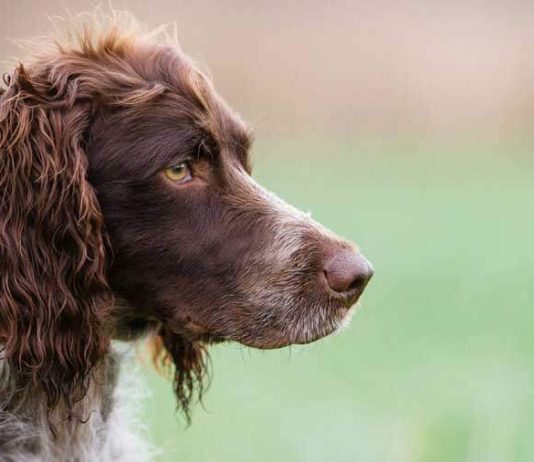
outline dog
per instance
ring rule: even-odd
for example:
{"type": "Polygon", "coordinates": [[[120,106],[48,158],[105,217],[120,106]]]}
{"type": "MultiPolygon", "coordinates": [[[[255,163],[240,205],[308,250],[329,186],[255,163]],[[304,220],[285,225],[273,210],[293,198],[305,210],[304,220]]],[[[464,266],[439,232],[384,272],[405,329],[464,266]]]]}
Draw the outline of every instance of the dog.
{"type": "Polygon", "coordinates": [[[348,321],[374,270],[355,245],[345,241],[255,182],[251,176],[251,130],[215,91],[210,81],[177,46],[157,44],[146,36],[116,24],[101,32],[86,27],[74,37],[4,75],[5,87],[0,92],[0,461],[134,461],[147,456],[134,432],[126,428],[117,406],[118,374],[122,356],[113,343],[150,338],[158,364],[173,365],[173,384],[177,402],[188,418],[191,400],[202,390],[207,345],[230,340],[254,348],[269,349],[311,342],[332,333],[348,321]]]}

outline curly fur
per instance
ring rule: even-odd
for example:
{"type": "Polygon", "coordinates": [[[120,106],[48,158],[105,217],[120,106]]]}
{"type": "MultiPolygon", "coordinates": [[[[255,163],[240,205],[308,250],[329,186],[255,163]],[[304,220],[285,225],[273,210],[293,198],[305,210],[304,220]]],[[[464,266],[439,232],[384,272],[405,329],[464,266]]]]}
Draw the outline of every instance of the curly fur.
{"type": "Polygon", "coordinates": [[[104,242],[102,230],[103,218],[93,190],[86,180],[87,159],[83,147],[85,130],[90,119],[90,108],[77,104],[79,90],[71,83],[65,82],[51,90],[47,75],[28,75],[21,64],[17,69],[0,105],[0,281],[0,338],[3,345],[3,356],[16,380],[15,387],[28,389],[26,384],[31,383],[34,393],[44,392],[50,408],[54,408],[63,400],[67,404],[80,400],[86,393],[91,370],[107,350],[109,339],[104,330],[104,322],[111,295],[106,279],[104,242]]]}
{"type": "MultiPolygon", "coordinates": [[[[161,92],[157,85],[151,85],[130,73],[114,74],[101,70],[134,43],[118,26],[97,38],[87,32],[77,37],[76,50],[60,45],[54,55],[35,60],[29,71],[21,64],[3,79],[8,89],[0,89],[0,362],[3,374],[0,420],[0,452],[29,460],[33,457],[24,448],[40,446],[36,460],[59,460],[62,456],[49,447],[35,442],[57,437],[72,439],[74,428],[92,417],[89,405],[98,406],[99,396],[92,396],[96,375],[101,374],[114,327],[109,320],[114,297],[107,280],[108,258],[111,254],[104,228],[104,221],[95,191],[87,180],[88,161],[85,151],[86,138],[97,100],[104,97],[116,105],[134,105],[143,103],[161,92]],[[29,418],[28,407],[36,415],[29,418]],[[64,424],[73,421],[73,429],[64,424]],[[126,92],[116,90],[128,87],[126,92]]],[[[165,334],[159,356],[163,359],[165,345],[175,365],[175,389],[179,402],[188,416],[188,405],[201,378],[204,364],[202,349],[177,338],[173,345],[165,334]]],[[[80,460],[98,460],[94,455],[80,456],[80,460]]]]}
{"type": "Polygon", "coordinates": [[[21,64],[3,78],[6,86],[0,93],[0,461],[54,461],[133,460],[149,453],[135,447],[136,437],[122,426],[117,378],[121,356],[112,350],[112,340],[152,339],[154,363],[172,376],[177,403],[190,420],[190,403],[201,396],[208,368],[207,345],[228,339],[259,348],[274,348],[312,341],[329,334],[346,322],[350,306],[357,301],[369,277],[369,270],[345,291],[332,290],[326,283],[324,265],[334,254],[355,254],[355,248],[251,180],[248,152],[251,143],[247,127],[216,93],[210,82],[178,48],[151,43],[147,36],[119,25],[114,17],[110,28],[100,33],[86,27],[25,66],[21,64]],[[187,185],[177,185],[164,178],[165,169],[178,162],[187,164],[193,176],[187,185]]]}
{"type": "MultiPolygon", "coordinates": [[[[105,72],[106,66],[117,65],[117,60],[136,44],[126,29],[114,26],[102,36],[91,34],[88,29],[78,37],[74,50],[64,44],[59,46],[59,53],[35,61],[30,73],[20,64],[6,80],[9,86],[4,92],[0,106],[0,251],[0,339],[3,346],[2,356],[7,362],[15,381],[14,386],[23,393],[44,393],[51,411],[62,403],[68,408],[87,394],[91,371],[109,348],[111,326],[104,324],[114,300],[107,281],[106,244],[102,213],[93,188],[87,181],[87,159],[84,149],[89,126],[96,102],[105,98],[111,105],[132,106],[142,104],[161,93],[163,87],[149,83],[122,66],[121,73],[105,72]]],[[[199,348],[175,348],[171,357],[178,358],[175,389],[180,403],[186,412],[204,363],[199,348]]]]}

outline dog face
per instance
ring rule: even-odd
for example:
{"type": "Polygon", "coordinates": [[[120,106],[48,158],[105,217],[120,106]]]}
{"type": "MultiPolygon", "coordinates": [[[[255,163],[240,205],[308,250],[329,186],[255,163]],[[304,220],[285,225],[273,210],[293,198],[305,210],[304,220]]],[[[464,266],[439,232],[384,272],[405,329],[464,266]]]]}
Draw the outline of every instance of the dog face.
{"type": "Polygon", "coordinates": [[[358,299],[372,274],[371,266],[358,250],[257,184],[252,178],[249,159],[250,139],[246,127],[217,94],[209,82],[178,49],[158,45],[114,26],[110,31],[91,36],[86,27],[75,43],[64,44],[26,66],[20,65],[4,80],[7,88],[0,91],[0,344],[14,378],[14,388],[32,396],[43,391],[50,409],[79,401],[86,393],[95,366],[107,355],[111,338],[132,339],[151,332],[158,361],[169,359],[174,363],[174,388],[179,403],[186,412],[197,387],[201,392],[205,364],[204,345],[228,339],[259,348],[274,348],[296,343],[307,343],[330,333],[350,318],[350,308],[358,299]]]}
{"type": "Polygon", "coordinates": [[[296,343],[307,343],[329,334],[345,323],[372,274],[372,267],[357,249],[256,183],[251,176],[249,159],[250,139],[246,127],[214,91],[210,83],[178,52],[166,48],[152,51],[151,67],[139,56],[131,57],[131,65],[150,82],[163,82],[165,90],[145,104],[101,108],[96,114],[87,142],[90,181],[96,190],[111,243],[113,258],[110,270],[110,284],[114,292],[127,303],[117,311],[117,336],[129,336],[139,329],[158,324],[167,330],[194,340],[212,341],[232,340],[257,348],[274,348],[296,343]]]}

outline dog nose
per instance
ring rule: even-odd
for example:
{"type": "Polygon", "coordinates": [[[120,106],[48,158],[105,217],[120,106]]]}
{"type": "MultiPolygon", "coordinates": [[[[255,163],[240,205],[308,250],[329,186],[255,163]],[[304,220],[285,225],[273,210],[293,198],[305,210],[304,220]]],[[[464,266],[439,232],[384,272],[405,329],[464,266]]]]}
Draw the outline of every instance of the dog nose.
{"type": "Polygon", "coordinates": [[[324,274],[329,287],[334,291],[341,294],[352,296],[359,296],[363,291],[373,274],[373,268],[371,264],[362,254],[358,253],[353,249],[344,249],[337,252],[327,260],[324,266],[324,274]]]}

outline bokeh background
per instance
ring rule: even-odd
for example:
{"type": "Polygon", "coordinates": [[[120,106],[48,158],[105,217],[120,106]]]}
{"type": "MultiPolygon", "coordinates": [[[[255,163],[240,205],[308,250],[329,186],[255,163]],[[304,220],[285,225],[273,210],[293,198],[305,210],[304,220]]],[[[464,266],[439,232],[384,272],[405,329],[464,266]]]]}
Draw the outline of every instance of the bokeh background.
{"type": "MultiPolygon", "coordinates": [[[[349,331],[309,346],[270,352],[256,352],[233,344],[211,348],[214,380],[202,407],[197,405],[189,430],[175,413],[170,384],[147,368],[144,373],[152,393],[141,409],[152,440],[161,451],[158,461],[219,462],[428,462],[529,462],[534,460],[534,59],[534,3],[529,1],[429,1],[341,0],[337,1],[221,0],[114,0],[113,7],[130,11],[149,26],[177,22],[181,46],[212,74],[218,89],[256,129],[255,175],[260,181],[331,228],[358,243],[375,266],[376,273],[349,331]]],[[[91,10],[94,4],[77,0],[0,0],[0,69],[9,70],[8,61],[21,53],[11,39],[34,37],[51,31],[47,16],[91,10]]]]}

